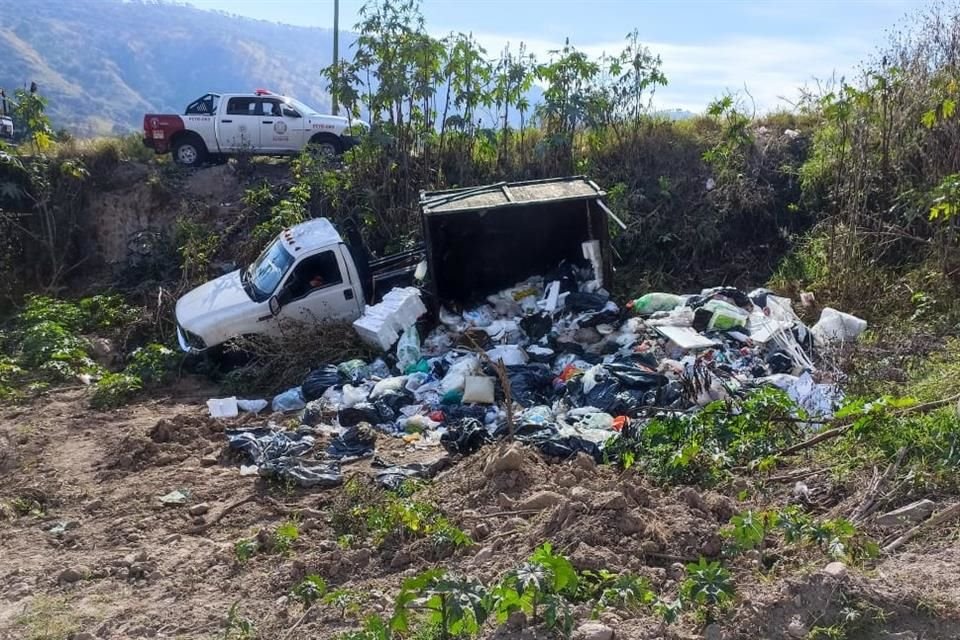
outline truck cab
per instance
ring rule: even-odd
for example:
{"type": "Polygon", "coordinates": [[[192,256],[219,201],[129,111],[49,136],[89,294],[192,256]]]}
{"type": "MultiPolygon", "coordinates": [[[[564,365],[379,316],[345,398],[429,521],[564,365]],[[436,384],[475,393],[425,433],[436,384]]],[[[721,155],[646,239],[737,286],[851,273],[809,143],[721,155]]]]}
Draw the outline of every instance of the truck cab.
{"type": "Polygon", "coordinates": [[[285,321],[318,322],[335,320],[352,321],[360,316],[364,307],[364,291],[354,259],[339,233],[327,219],[319,218],[302,223],[284,231],[271,242],[250,266],[234,271],[202,285],[179,299],[176,305],[177,333],[181,348],[189,352],[199,352],[238,336],[254,334],[278,335],[285,321]]]}

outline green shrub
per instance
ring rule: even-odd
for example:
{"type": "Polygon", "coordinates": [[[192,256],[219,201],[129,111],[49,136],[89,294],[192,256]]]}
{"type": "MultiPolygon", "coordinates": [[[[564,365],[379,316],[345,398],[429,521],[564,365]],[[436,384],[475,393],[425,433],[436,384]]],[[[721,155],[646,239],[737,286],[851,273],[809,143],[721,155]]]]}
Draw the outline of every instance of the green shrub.
{"type": "Polygon", "coordinates": [[[139,377],[123,373],[107,373],[96,384],[90,402],[91,406],[96,409],[114,408],[123,405],[135,394],[142,389],[142,382],[139,377]]]}
{"type": "Polygon", "coordinates": [[[135,350],[130,356],[130,360],[125,370],[126,373],[137,376],[144,382],[164,382],[168,380],[180,359],[179,355],[168,347],[155,343],[151,343],[135,350]]]}

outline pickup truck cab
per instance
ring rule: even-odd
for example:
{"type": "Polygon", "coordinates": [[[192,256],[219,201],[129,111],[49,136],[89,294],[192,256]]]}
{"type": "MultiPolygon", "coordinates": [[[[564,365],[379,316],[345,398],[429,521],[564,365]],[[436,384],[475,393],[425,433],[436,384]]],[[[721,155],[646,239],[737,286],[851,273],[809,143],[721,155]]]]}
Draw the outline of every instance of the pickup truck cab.
{"type": "Polygon", "coordinates": [[[184,166],[196,166],[209,159],[243,153],[257,155],[296,155],[308,145],[315,145],[323,153],[339,154],[357,143],[356,135],[368,129],[366,123],[344,117],[323,114],[296,100],[261,89],[250,93],[208,93],[189,104],[183,115],[165,114],[145,114],[144,119],[144,144],[159,154],[171,152],[175,162],[184,166]]]}
{"type": "Polygon", "coordinates": [[[328,219],[316,218],[292,227],[279,234],[249,267],[236,270],[193,289],[178,300],[175,311],[179,344],[184,351],[197,353],[242,335],[278,335],[286,322],[352,321],[360,317],[368,300],[379,290],[384,291],[394,285],[407,283],[422,255],[417,249],[372,262],[367,261],[366,254],[356,243],[348,246],[328,219]]]}

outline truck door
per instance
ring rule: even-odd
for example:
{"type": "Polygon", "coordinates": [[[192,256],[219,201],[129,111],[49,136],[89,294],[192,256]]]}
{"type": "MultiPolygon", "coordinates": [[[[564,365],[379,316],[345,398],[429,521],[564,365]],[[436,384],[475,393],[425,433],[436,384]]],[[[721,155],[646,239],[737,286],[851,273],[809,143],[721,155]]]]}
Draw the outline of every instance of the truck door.
{"type": "Polygon", "coordinates": [[[262,149],[280,152],[297,152],[303,147],[304,119],[298,111],[287,105],[281,100],[277,98],[262,98],[261,103],[260,140],[262,149]]]}
{"type": "Polygon", "coordinates": [[[315,323],[333,320],[351,321],[360,316],[360,302],[355,291],[341,253],[333,247],[301,259],[288,276],[279,295],[281,305],[280,318],[303,322],[315,323]]]}
{"type": "Polygon", "coordinates": [[[217,119],[217,138],[221,149],[233,152],[247,150],[252,151],[260,148],[260,128],[259,97],[229,97],[225,108],[217,119]]]}

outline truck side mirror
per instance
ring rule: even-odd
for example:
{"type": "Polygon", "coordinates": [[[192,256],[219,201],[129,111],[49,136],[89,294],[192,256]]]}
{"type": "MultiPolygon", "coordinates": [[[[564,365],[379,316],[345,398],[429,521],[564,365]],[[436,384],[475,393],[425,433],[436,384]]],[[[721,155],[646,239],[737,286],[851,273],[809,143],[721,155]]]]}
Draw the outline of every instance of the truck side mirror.
{"type": "Polygon", "coordinates": [[[269,310],[273,316],[277,316],[281,309],[281,304],[279,300],[277,295],[273,295],[269,300],[269,310]]]}

